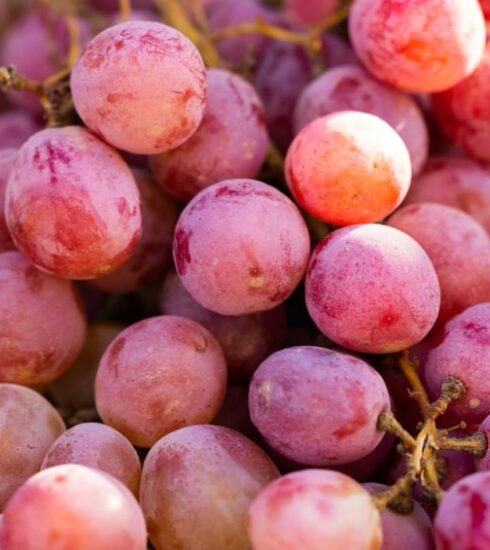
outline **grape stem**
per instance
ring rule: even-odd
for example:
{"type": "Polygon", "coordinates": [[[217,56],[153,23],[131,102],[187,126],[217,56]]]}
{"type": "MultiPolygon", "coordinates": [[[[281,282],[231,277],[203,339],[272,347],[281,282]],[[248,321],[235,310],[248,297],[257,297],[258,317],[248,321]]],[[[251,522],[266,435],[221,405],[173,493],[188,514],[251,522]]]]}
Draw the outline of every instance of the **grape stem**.
{"type": "Polygon", "coordinates": [[[131,18],[132,8],[131,4],[131,0],[119,0],[120,21],[123,22],[127,21],[131,18]]]}

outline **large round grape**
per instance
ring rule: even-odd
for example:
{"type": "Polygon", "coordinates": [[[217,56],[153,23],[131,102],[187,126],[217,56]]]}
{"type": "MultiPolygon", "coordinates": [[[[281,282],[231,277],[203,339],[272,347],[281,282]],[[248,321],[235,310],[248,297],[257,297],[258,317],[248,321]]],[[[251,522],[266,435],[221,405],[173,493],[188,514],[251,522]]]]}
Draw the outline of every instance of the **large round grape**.
{"type": "Polygon", "coordinates": [[[140,461],[135,449],[131,444],[122,434],[110,427],[103,424],[86,422],[75,426],[64,432],[51,446],[45,456],[41,467],[44,469],[63,464],[79,464],[106,472],[114,477],[129,488],[133,494],[137,495],[139,488],[141,469],[140,461]]]}
{"type": "Polygon", "coordinates": [[[441,305],[439,321],[445,321],[468,307],[490,300],[490,238],[486,230],[468,215],[454,208],[432,203],[417,203],[398,210],[388,221],[389,225],[400,230],[409,235],[419,243],[428,255],[437,273],[441,290],[441,305]]]}
{"type": "Polygon", "coordinates": [[[173,252],[177,271],[186,289],[203,307],[224,315],[240,315],[269,310],[286,300],[302,279],[308,259],[310,248],[310,240],[306,225],[298,209],[287,197],[271,186],[254,180],[228,180],[209,187],[196,196],[183,211],[178,221],[174,237],[173,252]]]}
{"type": "Polygon", "coordinates": [[[330,234],[317,246],[311,258],[306,279],[306,305],[311,316],[322,333],[335,342],[349,349],[370,353],[391,353],[403,350],[421,341],[433,326],[438,316],[440,304],[440,289],[437,275],[428,256],[417,242],[399,230],[383,225],[368,224],[340,229],[330,234]]]}
{"type": "Polygon", "coordinates": [[[471,216],[490,232],[490,169],[468,158],[458,157],[441,156],[432,158],[421,175],[413,180],[406,199],[405,204],[424,202],[443,204],[463,211],[471,216]]]}
{"type": "Polygon", "coordinates": [[[439,397],[443,381],[451,376],[460,379],[465,386],[466,391],[463,397],[452,403],[449,410],[460,419],[478,422],[484,419],[490,412],[490,303],[484,303],[469,308],[452,319],[445,325],[444,330],[439,340],[430,351],[427,357],[425,365],[425,377],[433,398],[439,397]]]}
{"type": "Polygon", "coordinates": [[[342,111],[316,119],[299,132],[288,151],[285,168],[287,183],[299,205],[315,218],[333,225],[347,225],[380,221],[395,210],[403,200],[409,188],[411,177],[411,163],[408,151],[402,139],[391,126],[376,116],[358,111],[342,111]]]}
{"type": "Polygon", "coordinates": [[[192,137],[177,149],[151,157],[150,161],[155,179],[163,189],[171,195],[181,200],[188,201],[200,191],[210,185],[223,180],[238,178],[253,178],[257,175],[266,157],[269,143],[265,120],[264,109],[253,87],[240,76],[224,70],[213,69],[208,71],[208,100],[202,122],[192,137]]]}
{"type": "Polygon", "coordinates": [[[309,123],[317,118],[334,113],[338,111],[353,110],[369,113],[377,116],[386,122],[396,130],[403,140],[410,154],[413,174],[418,174],[421,170],[427,159],[429,148],[429,139],[427,127],[421,111],[414,99],[383,84],[372,77],[361,67],[346,65],[328,70],[305,88],[298,100],[294,113],[294,119],[295,131],[298,132],[309,123]]]}
{"type": "Polygon", "coordinates": [[[91,279],[113,271],[132,255],[141,237],[141,217],[139,193],[129,167],[115,151],[83,128],[75,126],[43,130],[30,138],[19,150],[7,184],[5,212],[8,226],[15,243],[37,267],[59,277],[73,279],[91,279]]]}
{"type": "Polygon", "coordinates": [[[71,283],[47,275],[39,271],[18,251],[0,253],[0,381],[30,385],[46,383],[60,376],[72,363],[81,349],[85,338],[86,322],[77,297],[71,283]]]}
{"type": "Polygon", "coordinates": [[[490,472],[479,472],[466,477],[451,487],[442,500],[435,518],[435,531],[437,547],[444,550],[486,550],[489,544],[490,536],[490,523],[487,518],[490,505],[490,472]]]}
{"type": "Polygon", "coordinates": [[[287,475],[273,482],[260,493],[253,502],[249,514],[249,534],[254,550],[323,550],[327,549],[378,550],[382,549],[382,532],[380,515],[368,492],[355,481],[341,473],[327,470],[305,470],[287,475]]]}
{"type": "Polygon", "coordinates": [[[280,474],[265,453],[257,446],[239,433],[224,427],[199,425],[181,429],[162,438],[151,450],[144,463],[141,483],[140,500],[147,522],[150,540],[157,550],[176,548],[183,550],[247,550],[249,546],[246,528],[247,513],[252,499],[269,483],[280,474]]]}
{"type": "Polygon", "coordinates": [[[155,154],[176,148],[190,138],[200,124],[205,109],[207,85],[205,69],[201,56],[193,44],[177,30],[157,22],[145,21],[129,21],[106,29],[92,40],[74,67],[71,76],[71,86],[75,108],[87,126],[107,142],[120,149],[139,154],[155,154]]]}
{"type": "Polygon", "coordinates": [[[97,409],[104,422],[121,432],[135,445],[149,448],[165,434],[187,425],[211,422],[218,413],[224,399],[226,387],[226,363],[220,347],[213,336],[202,326],[191,320],[174,316],[160,316],[144,320],[129,327],[120,334],[107,349],[101,361],[96,378],[95,392],[97,409]]]}
{"type": "Polygon", "coordinates": [[[390,409],[390,400],[387,388],[381,376],[365,362],[349,355],[313,346],[302,346],[285,349],[273,354],[261,364],[253,376],[249,392],[249,407],[252,421],[270,446],[285,457],[298,463],[313,466],[329,466],[349,463],[364,457],[374,450],[384,435],[377,428],[377,420],[380,413],[390,409]]]}
{"type": "Polygon", "coordinates": [[[43,397],[38,393],[22,386],[0,383],[0,439],[1,443],[0,464],[0,511],[2,511],[6,503],[19,486],[32,475],[39,471],[44,457],[50,446],[63,432],[65,428],[62,418],[53,406],[43,397]]]}
{"type": "Polygon", "coordinates": [[[433,106],[436,117],[441,127],[448,137],[464,149],[473,157],[484,162],[490,162],[490,111],[488,98],[490,94],[490,45],[487,45],[483,59],[477,69],[469,77],[456,86],[433,97],[433,106]]]}
{"type": "Polygon", "coordinates": [[[81,550],[146,550],[146,528],[144,518],[136,500],[127,488],[111,476],[84,466],[69,464],[46,469],[30,478],[19,488],[6,507],[0,530],[0,545],[3,550],[56,550],[60,549],[81,550]]]}
{"type": "Polygon", "coordinates": [[[5,197],[6,187],[9,175],[15,160],[17,152],[17,149],[8,148],[4,149],[0,149],[0,253],[9,250],[16,249],[6,223],[4,211],[5,197]]]}
{"type": "Polygon", "coordinates": [[[472,73],[480,61],[484,50],[486,35],[484,18],[477,0],[375,0],[355,0],[349,18],[349,34],[356,52],[371,73],[378,78],[397,88],[413,92],[437,92],[453,87],[472,73]]]}

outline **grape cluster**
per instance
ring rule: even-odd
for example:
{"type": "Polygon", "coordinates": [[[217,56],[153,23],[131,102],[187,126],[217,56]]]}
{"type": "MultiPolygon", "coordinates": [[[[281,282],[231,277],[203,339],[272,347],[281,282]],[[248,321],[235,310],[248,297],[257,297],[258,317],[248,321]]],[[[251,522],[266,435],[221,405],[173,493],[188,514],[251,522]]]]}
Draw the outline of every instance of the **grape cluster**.
{"type": "Polygon", "coordinates": [[[489,0],[5,0],[0,3],[0,550],[472,550],[490,550],[490,42],[489,0]]]}

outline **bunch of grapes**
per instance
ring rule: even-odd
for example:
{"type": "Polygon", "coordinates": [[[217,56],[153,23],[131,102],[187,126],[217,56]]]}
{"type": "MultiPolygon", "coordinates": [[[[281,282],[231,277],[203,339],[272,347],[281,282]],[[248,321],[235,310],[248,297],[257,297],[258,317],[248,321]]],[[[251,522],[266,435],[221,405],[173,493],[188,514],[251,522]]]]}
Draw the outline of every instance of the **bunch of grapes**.
{"type": "Polygon", "coordinates": [[[490,1],[468,0],[2,0],[0,14],[0,550],[490,550],[490,108],[490,1]]]}

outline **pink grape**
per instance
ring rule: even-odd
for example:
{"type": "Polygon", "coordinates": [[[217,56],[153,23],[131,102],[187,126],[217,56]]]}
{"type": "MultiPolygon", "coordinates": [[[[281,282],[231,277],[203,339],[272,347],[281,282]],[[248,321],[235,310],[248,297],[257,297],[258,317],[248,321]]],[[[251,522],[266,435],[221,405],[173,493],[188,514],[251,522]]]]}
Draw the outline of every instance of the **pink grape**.
{"type": "Polygon", "coordinates": [[[432,158],[421,175],[412,182],[411,187],[404,204],[409,204],[421,202],[428,202],[442,204],[464,211],[471,216],[490,232],[490,169],[468,158],[452,157],[441,156],[432,158]]]}
{"type": "Polygon", "coordinates": [[[339,0],[309,0],[308,2],[304,2],[304,0],[286,0],[285,7],[286,14],[291,21],[301,26],[312,26],[321,23],[329,17],[333,15],[340,4],[339,0]]]}
{"type": "Polygon", "coordinates": [[[428,355],[425,367],[425,376],[430,391],[433,397],[438,397],[444,380],[451,376],[459,379],[465,384],[466,392],[461,398],[451,404],[449,410],[459,419],[478,422],[484,419],[490,412],[490,303],[484,303],[469,308],[455,317],[446,324],[439,342],[435,343],[428,355]]]}
{"type": "Polygon", "coordinates": [[[188,319],[174,316],[161,316],[147,319],[133,325],[122,332],[107,349],[102,358],[96,377],[95,392],[97,409],[104,422],[121,432],[135,445],[149,448],[165,434],[187,425],[211,422],[218,413],[224,399],[226,388],[226,363],[220,347],[213,336],[202,326],[188,319]]]}
{"type": "Polygon", "coordinates": [[[30,478],[19,488],[6,507],[0,531],[0,545],[3,550],[53,550],[57,549],[90,550],[146,550],[146,529],[143,515],[136,500],[127,488],[111,476],[81,465],[68,464],[53,467],[42,471],[30,478]]]}
{"type": "MultiPolygon", "coordinates": [[[[490,448],[487,448],[485,454],[482,458],[475,460],[476,468],[481,471],[490,470],[490,448]]],[[[485,418],[485,420],[479,425],[478,431],[484,433],[486,437],[487,443],[490,441],[490,415],[485,418]]]]}
{"type": "Polygon", "coordinates": [[[93,278],[114,271],[132,254],[141,237],[141,217],[139,193],[129,167],[115,151],[81,127],[65,127],[44,130],[34,135],[20,148],[7,184],[5,212],[8,226],[16,246],[39,268],[58,277],[77,279],[93,278]]]}
{"type": "Polygon", "coordinates": [[[123,329],[122,325],[107,323],[96,323],[88,326],[85,342],[81,351],[75,361],[64,374],[49,384],[47,389],[50,399],[59,407],[73,413],[81,410],[95,408],[94,386],[96,373],[101,357],[109,345],[123,329]]]}
{"type": "Polygon", "coordinates": [[[288,151],[285,168],[287,183],[299,205],[315,218],[333,225],[347,225],[380,221],[396,209],[406,196],[411,181],[411,163],[408,151],[402,139],[394,129],[378,117],[357,111],[343,111],[316,119],[299,132],[288,151]],[[378,137],[373,141],[373,134],[378,137]]]}
{"type": "Polygon", "coordinates": [[[487,519],[487,511],[490,505],[490,472],[479,472],[464,478],[454,485],[445,495],[440,505],[435,518],[435,531],[437,547],[444,550],[483,550],[487,548],[490,537],[490,524],[487,519]]]}
{"type": "Polygon", "coordinates": [[[0,113],[0,149],[9,148],[15,148],[19,147],[32,135],[40,129],[38,125],[30,114],[25,111],[18,110],[0,113]]]}
{"type": "Polygon", "coordinates": [[[426,203],[419,203],[402,208],[389,219],[388,224],[412,237],[420,244],[430,258],[438,277],[441,290],[441,305],[439,321],[443,322],[470,306],[483,302],[490,301],[490,238],[485,229],[469,216],[459,210],[438,204],[426,203]]]}
{"type": "Polygon", "coordinates": [[[349,20],[349,32],[355,51],[372,74],[396,88],[413,92],[437,92],[453,87],[473,72],[482,58],[486,35],[484,19],[477,0],[430,0],[356,0],[351,10],[349,20]]]}
{"type": "Polygon", "coordinates": [[[141,483],[140,500],[147,522],[150,540],[157,550],[176,548],[183,550],[193,550],[242,549],[249,548],[246,529],[247,514],[250,503],[259,491],[280,474],[268,457],[259,447],[237,432],[223,427],[198,425],[181,429],[162,438],[150,451],[144,463],[141,483]]]}
{"type": "Polygon", "coordinates": [[[483,59],[477,69],[466,79],[456,86],[433,97],[433,105],[434,113],[439,124],[448,137],[465,150],[468,154],[477,159],[488,163],[490,159],[490,110],[488,100],[490,89],[489,81],[490,77],[490,45],[487,45],[483,59]]]}
{"type": "Polygon", "coordinates": [[[327,470],[305,470],[286,475],[268,485],[255,499],[250,507],[248,530],[254,550],[320,550],[328,548],[350,548],[358,550],[381,550],[382,536],[380,515],[367,491],[355,481],[341,473],[327,470]]]}
{"type": "Polygon", "coordinates": [[[285,349],[273,354],[261,364],[253,376],[249,391],[249,406],[251,419],[268,444],[283,456],[298,463],[314,466],[329,466],[348,463],[364,457],[375,449],[383,437],[383,433],[376,429],[377,420],[380,413],[390,409],[390,400],[387,388],[380,375],[366,363],[349,355],[313,346],[301,346],[285,349]]]}
{"type": "Polygon", "coordinates": [[[421,111],[417,104],[411,97],[386,86],[373,78],[361,67],[351,66],[342,66],[328,70],[305,88],[296,105],[294,117],[295,125],[295,131],[298,132],[308,124],[317,118],[340,111],[353,110],[369,113],[377,116],[386,122],[395,129],[403,140],[410,154],[413,174],[418,174],[421,170],[427,159],[429,147],[429,139],[427,127],[421,111]]]}
{"type": "MultiPolygon", "coordinates": [[[[385,508],[381,513],[383,539],[382,550],[433,550],[434,546],[434,536],[431,521],[429,517],[422,507],[417,502],[413,501],[413,510],[408,514],[403,514],[397,513],[389,508],[385,508]]],[[[378,483],[364,483],[364,488],[374,495],[381,493],[389,489],[389,487],[378,483]]]]}
{"type": "Polygon", "coordinates": [[[310,245],[307,227],[298,209],[287,197],[271,186],[252,180],[228,180],[214,185],[204,190],[189,203],[178,220],[174,237],[173,252],[177,271],[185,287],[196,301],[206,308],[223,315],[243,315],[272,309],[289,297],[301,280],[308,260],[310,245]]]}
{"type": "Polygon", "coordinates": [[[140,461],[135,449],[127,439],[117,431],[110,427],[99,423],[84,423],[75,426],[63,433],[51,446],[45,456],[41,467],[44,469],[63,464],[79,464],[106,472],[111,475],[129,488],[131,492],[137,496],[139,488],[141,469],[140,461]]]}
{"type": "Polygon", "coordinates": [[[240,76],[224,70],[212,69],[208,71],[208,101],[201,125],[190,139],[177,149],[151,157],[151,166],[155,179],[166,192],[180,200],[188,201],[204,188],[219,181],[237,178],[252,178],[257,175],[266,157],[269,143],[263,107],[253,87],[240,76]]]}
{"type": "Polygon", "coordinates": [[[136,290],[139,286],[155,280],[161,277],[172,261],[172,240],[174,228],[178,217],[176,203],[162,192],[151,177],[144,171],[136,168],[133,172],[140,194],[142,214],[142,234],[141,239],[131,258],[116,271],[109,275],[92,281],[93,286],[108,292],[124,293],[136,290]]]}
{"type": "Polygon", "coordinates": [[[17,251],[0,253],[0,381],[29,385],[46,383],[60,376],[72,363],[81,349],[85,337],[86,323],[74,290],[70,282],[54,278],[39,271],[17,251]]]}
{"type": "Polygon", "coordinates": [[[437,275],[429,258],[420,245],[409,236],[396,229],[381,225],[369,224],[343,228],[330,234],[317,246],[311,258],[306,279],[306,304],[311,317],[324,335],[348,349],[370,353],[391,353],[403,350],[418,343],[427,335],[437,319],[440,305],[440,290],[437,275]]]}
{"type": "Polygon", "coordinates": [[[6,187],[9,175],[15,160],[17,152],[17,149],[0,149],[0,253],[9,250],[15,249],[15,246],[10,235],[5,218],[4,211],[5,197],[6,187]]]}
{"type": "Polygon", "coordinates": [[[129,21],[106,29],[92,40],[74,67],[71,76],[71,86],[75,108],[87,126],[104,140],[117,148],[137,154],[155,154],[175,148],[187,141],[197,129],[203,116],[206,100],[206,74],[202,58],[193,44],[177,30],[157,22],[141,21],[129,21]]]}
{"type": "Polygon", "coordinates": [[[160,299],[160,309],[162,313],[181,316],[194,320],[209,330],[215,337],[221,346],[225,355],[231,380],[246,382],[263,360],[274,351],[280,348],[286,338],[286,313],[282,305],[267,311],[249,315],[235,316],[224,316],[205,309],[189,295],[176,273],[170,273],[165,281],[160,299]]]}
{"type": "Polygon", "coordinates": [[[65,428],[62,418],[53,406],[43,397],[38,393],[25,387],[11,384],[0,383],[0,440],[2,440],[0,458],[0,513],[4,508],[7,502],[20,485],[32,475],[39,471],[44,457],[51,444],[62,434],[65,428]]]}

